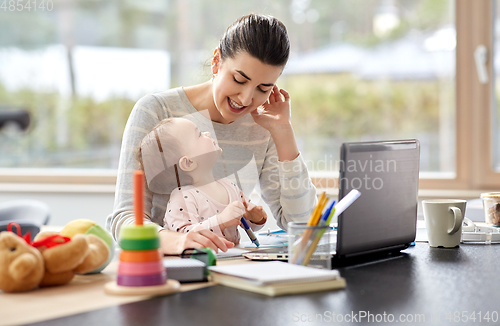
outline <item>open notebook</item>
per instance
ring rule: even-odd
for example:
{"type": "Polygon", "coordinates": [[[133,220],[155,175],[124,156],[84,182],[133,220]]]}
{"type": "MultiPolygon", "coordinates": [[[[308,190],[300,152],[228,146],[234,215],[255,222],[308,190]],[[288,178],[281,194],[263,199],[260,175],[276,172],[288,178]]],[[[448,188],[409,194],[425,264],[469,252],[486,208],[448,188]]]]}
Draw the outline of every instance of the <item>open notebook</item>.
{"type": "Polygon", "coordinates": [[[325,270],[285,263],[283,262],[272,261],[272,262],[249,263],[209,267],[212,280],[219,284],[240,289],[272,296],[287,294],[310,292],[321,291],[342,288],[346,286],[345,279],[342,278],[337,270],[325,270]]]}

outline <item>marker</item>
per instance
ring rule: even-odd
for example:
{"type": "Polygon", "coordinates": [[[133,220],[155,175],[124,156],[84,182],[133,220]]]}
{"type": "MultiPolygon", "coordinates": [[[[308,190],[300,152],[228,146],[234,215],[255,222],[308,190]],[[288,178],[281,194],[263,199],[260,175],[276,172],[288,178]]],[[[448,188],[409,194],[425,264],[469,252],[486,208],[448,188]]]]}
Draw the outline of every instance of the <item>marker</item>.
{"type": "Polygon", "coordinates": [[[337,218],[340,214],[350,206],[361,194],[358,190],[354,189],[353,189],[341,200],[338,203],[335,207],[335,212],[333,216],[333,219],[337,218]]]}
{"type": "Polygon", "coordinates": [[[253,243],[258,247],[261,245],[250,227],[244,216],[242,216],[241,219],[241,221],[247,234],[252,242],[253,243]]]}

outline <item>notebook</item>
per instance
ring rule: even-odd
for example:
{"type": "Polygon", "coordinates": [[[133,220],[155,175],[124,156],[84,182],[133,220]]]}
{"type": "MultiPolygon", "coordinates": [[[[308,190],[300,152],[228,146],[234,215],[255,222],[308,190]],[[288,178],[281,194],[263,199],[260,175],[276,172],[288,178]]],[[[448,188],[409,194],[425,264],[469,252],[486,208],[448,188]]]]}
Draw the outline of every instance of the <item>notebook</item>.
{"type": "MultiPolygon", "coordinates": [[[[351,206],[338,217],[336,249],[331,252],[331,268],[340,267],[398,256],[401,250],[408,248],[415,239],[416,233],[418,183],[419,175],[420,147],[419,140],[411,140],[343,143],[341,149],[339,179],[339,201],[353,189],[359,190],[362,194],[351,206]]],[[[259,250],[244,254],[245,257],[255,260],[288,259],[288,247],[259,250]]]]}
{"type": "Polygon", "coordinates": [[[344,288],[346,285],[345,279],[341,277],[337,270],[327,270],[301,266],[282,262],[273,261],[248,264],[250,263],[219,266],[210,266],[211,278],[216,283],[227,286],[271,296],[299,293],[321,291],[344,288]]]}

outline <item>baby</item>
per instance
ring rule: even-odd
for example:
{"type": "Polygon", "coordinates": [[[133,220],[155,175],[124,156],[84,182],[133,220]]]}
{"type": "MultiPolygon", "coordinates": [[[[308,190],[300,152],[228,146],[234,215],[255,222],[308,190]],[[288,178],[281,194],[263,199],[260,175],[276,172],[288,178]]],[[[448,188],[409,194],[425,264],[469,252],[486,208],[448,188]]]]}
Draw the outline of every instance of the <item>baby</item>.
{"type": "Polygon", "coordinates": [[[212,169],[223,151],[207,132],[201,132],[193,122],[183,118],[170,118],[161,121],[142,141],[138,153],[138,158],[144,169],[148,185],[153,192],[166,193],[171,192],[164,219],[164,226],[171,230],[179,232],[188,232],[192,230],[207,229],[238,245],[240,238],[237,227],[240,223],[241,216],[245,216],[252,230],[256,231],[263,227],[267,220],[267,216],[262,207],[253,205],[236,184],[225,178],[217,180],[213,177],[212,169]]]}

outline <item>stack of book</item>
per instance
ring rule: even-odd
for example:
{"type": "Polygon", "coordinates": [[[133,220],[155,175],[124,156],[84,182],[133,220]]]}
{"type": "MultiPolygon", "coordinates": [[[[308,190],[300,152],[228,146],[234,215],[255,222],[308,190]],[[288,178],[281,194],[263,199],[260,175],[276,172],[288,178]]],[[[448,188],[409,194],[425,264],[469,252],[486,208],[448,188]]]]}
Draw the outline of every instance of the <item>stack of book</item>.
{"type": "Polygon", "coordinates": [[[219,284],[244,290],[272,296],[309,292],[313,292],[344,288],[346,285],[345,279],[341,277],[337,270],[327,270],[285,263],[285,262],[272,261],[248,264],[249,263],[231,265],[215,266],[208,267],[211,273],[211,280],[219,284]]]}

